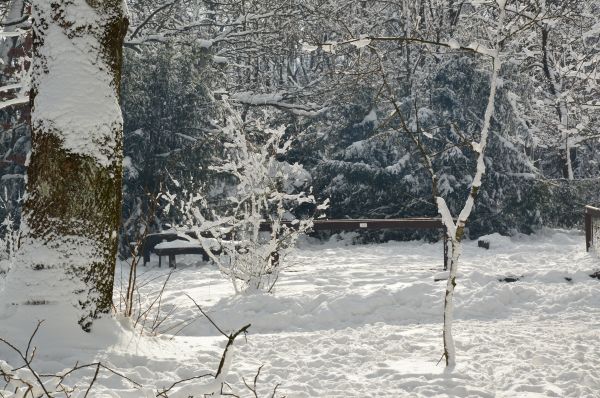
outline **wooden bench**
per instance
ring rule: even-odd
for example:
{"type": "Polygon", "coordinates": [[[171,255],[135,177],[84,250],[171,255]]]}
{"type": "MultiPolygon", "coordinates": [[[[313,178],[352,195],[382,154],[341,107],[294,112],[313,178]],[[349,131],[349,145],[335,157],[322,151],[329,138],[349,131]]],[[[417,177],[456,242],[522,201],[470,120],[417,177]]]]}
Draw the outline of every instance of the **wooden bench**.
{"type": "MultiPolygon", "coordinates": [[[[141,248],[143,255],[143,265],[145,266],[150,260],[151,253],[155,252],[155,247],[161,243],[184,239],[180,233],[167,231],[169,232],[163,232],[148,234],[145,238],[141,248]]],[[[185,236],[193,239],[197,238],[196,234],[192,231],[188,231],[184,233],[185,236]]]]}
{"type": "Polygon", "coordinates": [[[213,238],[203,238],[203,243],[200,242],[195,238],[187,234],[184,235],[178,235],[176,239],[162,242],[157,244],[153,247],[153,251],[159,256],[159,268],[162,264],[162,256],[167,255],[169,258],[169,267],[176,268],[176,256],[186,254],[198,254],[202,255],[204,261],[208,261],[210,257],[206,250],[204,249],[203,244],[209,246],[209,250],[214,254],[219,254],[221,250],[220,242],[213,238]]]}
{"type": "Polygon", "coordinates": [[[202,247],[170,247],[168,248],[155,248],[154,251],[159,257],[159,267],[163,266],[162,265],[162,256],[168,256],[169,260],[168,261],[169,267],[176,268],[176,255],[191,254],[198,254],[202,255],[204,261],[208,261],[210,258],[206,252],[202,247]]]}

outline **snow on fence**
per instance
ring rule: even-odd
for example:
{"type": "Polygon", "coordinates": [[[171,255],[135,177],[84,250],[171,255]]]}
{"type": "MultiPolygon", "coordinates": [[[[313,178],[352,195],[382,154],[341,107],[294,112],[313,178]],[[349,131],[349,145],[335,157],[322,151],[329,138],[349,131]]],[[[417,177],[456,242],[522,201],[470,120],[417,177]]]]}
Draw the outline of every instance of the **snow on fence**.
{"type": "Polygon", "coordinates": [[[585,223],[586,245],[586,251],[594,250],[600,256],[600,208],[589,206],[585,206],[585,223]]]}

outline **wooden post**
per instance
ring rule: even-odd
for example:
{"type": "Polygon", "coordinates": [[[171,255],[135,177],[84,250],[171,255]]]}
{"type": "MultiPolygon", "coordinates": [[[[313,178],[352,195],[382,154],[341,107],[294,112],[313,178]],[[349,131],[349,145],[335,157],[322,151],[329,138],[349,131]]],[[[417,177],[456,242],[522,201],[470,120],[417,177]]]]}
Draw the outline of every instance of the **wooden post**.
{"type": "Polygon", "coordinates": [[[585,224],[586,246],[586,250],[589,252],[592,247],[594,243],[594,236],[593,219],[595,218],[600,222],[600,209],[592,206],[585,206],[585,224]]]}
{"type": "Polygon", "coordinates": [[[444,237],[443,241],[444,261],[444,271],[448,270],[448,258],[449,254],[448,241],[448,237],[447,228],[448,227],[444,226],[443,231],[444,237]]]}
{"type": "Polygon", "coordinates": [[[585,213],[585,224],[586,246],[586,251],[589,252],[591,247],[592,241],[592,217],[590,213],[589,214],[588,209],[586,206],[585,213]]]}
{"type": "Polygon", "coordinates": [[[143,264],[145,267],[147,263],[150,262],[150,256],[151,254],[150,249],[151,248],[147,247],[146,240],[147,239],[145,239],[142,244],[143,260],[143,264]]]}

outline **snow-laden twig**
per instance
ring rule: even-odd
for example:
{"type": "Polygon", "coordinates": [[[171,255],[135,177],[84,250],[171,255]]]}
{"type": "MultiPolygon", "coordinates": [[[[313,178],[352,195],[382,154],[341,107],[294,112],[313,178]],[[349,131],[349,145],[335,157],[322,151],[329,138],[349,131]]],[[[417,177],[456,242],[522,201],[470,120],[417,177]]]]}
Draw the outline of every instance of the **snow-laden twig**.
{"type": "Polygon", "coordinates": [[[486,47],[480,43],[474,42],[466,46],[458,44],[458,42],[452,40],[444,41],[429,40],[424,38],[405,36],[367,36],[359,38],[352,38],[347,40],[335,42],[311,43],[303,47],[304,49],[315,50],[319,48],[326,52],[334,52],[333,48],[337,46],[350,44],[356,47],[367,46],[372,43],[381,42],[401,42],[422,45],[428,45],[432,46],[443,47],[454,50],[459,50],[487,56],[494,58],[495,54],[494,50],[486,47]]]}
{"type": "Polygon", "coordinates": [[[8,100],[1,101],[0,104],[0,109],[3,109],[12,106],[16,105],[20,105],[29,103],[29,97],[23,96],[25,97],[20,97],[8,100]]]}
{"type": "Polygon", "coordinates": [[[0,38],[8,38],[19,37],[25,35],[29,32],[29,30],[25,30],[19,29],[20,30],[12,31],[0,31],[0,38]]]}

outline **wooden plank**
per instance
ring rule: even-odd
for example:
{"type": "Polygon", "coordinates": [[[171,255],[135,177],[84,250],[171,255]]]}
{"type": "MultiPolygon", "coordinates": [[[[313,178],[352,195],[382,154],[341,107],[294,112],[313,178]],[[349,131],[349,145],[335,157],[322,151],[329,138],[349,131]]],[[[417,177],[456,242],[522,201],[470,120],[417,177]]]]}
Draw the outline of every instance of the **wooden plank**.
{"type": "MultiPolygon", "coordinates": [[[[444,270],[448,270],[449,252],[447,231],[445,226],[440,218],[405,218],[401,219],[337,219],[317,220],[313,221],[313,231],[332,231],[372,230],[393,229],[443,229],[443,244],[444,270]]],[[[260,231],[271,231],[271,223],[267,222],[263,222],[260,226],[260,231]]],[[[293,227],[292,222],[284,222],[283,224],[293,227]]]]}
{"type": "Polygon", "coordinates": [[[342,220],[318,220],[314,221],[314,231],[325,230],[369,230],[392,229],[431,229],[444,228],[441,219],[415,218],[408,218],[406,219],[364,219],[342,220]]]}
{"type": "Polygon", "coordinates": [[[591,216],[596,217],[600,217],[600,208],[598,208],[591,206],[587,205],[589,206],[585,206],[585,213],[590,215],[591,216]]]}
{"type": "Polygon", "coordinates": [[[172,247],[170,248],[155,248],[154,251],[157,255],[170,255],[175,254],[173,255],[184,254],[204,254],[205,250],[200,247],[172,247]]]}
{"type": "Polygon", "coordinates": [[[592,244],[592,219],[591,215],[586,212],[584,218],[586,242],[586,251],[589,252],[591,248],[592,244]]]}
{"type": "MultiPolygon", "coordinates": [[[[405,218],[403,219],[338,219],[316,220],[313,223],[313,231],[319,231],[334,230],[339,231],[362,230],[400,229],[440,229],[445,228],[440,218],[405,218]]],[[[271,231],[271,223],[267,222],[263,222],[260,226],[260,231],[271,231]]],[[[283,222],[286,226],[293,227],[292,222],[283,222]]]]}

